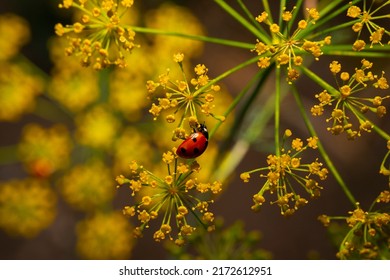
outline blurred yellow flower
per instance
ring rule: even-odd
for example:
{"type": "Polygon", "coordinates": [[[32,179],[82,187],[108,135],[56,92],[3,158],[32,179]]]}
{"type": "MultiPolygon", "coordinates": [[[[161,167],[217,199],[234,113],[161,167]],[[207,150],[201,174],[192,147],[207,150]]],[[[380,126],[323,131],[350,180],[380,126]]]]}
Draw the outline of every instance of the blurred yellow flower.
{"type": "Polygon", "coordinates": [[[56,196],[54,192],[49,186],[47,182],[30,179],[23,180],[13,180],[0,183],[0,228],[4,229],[9,234],[30,238],[34,237],[49,226],[53,221],[56,215],[56,196]]]}
{"type": "Polygon", "coordinates": [[[60,181],[61,191],[66,202],[76,209],[88,212],[93,212],[100,208],[106,207],[112,201],[115,191],[115,186],[112,179],[111,173],[109,168],[99,161],[94,161],[81,165],[76,165],[63,176],[60,181]]]}
{"type": "Polygon", "coordinates": [[[30,32],[29,27],[27,21],[20,17],[16,15],[12,14],[2,14],[0,17],[0,61],[9,59],[18,53],[20,49],[23,45],[29,41],[30,37],[30,32]]]}
{"type": "Polygon", "coordinates": [[[76,135],[77,139],[81,144],[92,147],[97,148],[103,148],[103,149],[111,147],[115,136],[120,125],[118,120],[111,112],[108,108],[101,106],[93,108],[89,111],[84,114],[77,116],[76,121],[76,129],[77,127],[76,135]]]}
{"type": "Polygon", "coordinates": [[[6,62],[0,62],[0,102],[1,106],[0,115],[0,120],[11,121],[16,120],[25,113],[32,111],[35,106],[35,97],[43,91],[43,81],[38,77],[31,74],[21,65],[13,64],[6,62]]]}
{"type": "Polygon", "coordinates": [[[146,97],[146,91],[145,87],[146,77],[140,75],[136,75],[130,71],[127,71],[127,69],[116,69],[110,77],[110,92],[109,101],[111,106],[115,109],[119,111],[130,121],[134,122],[140,119],[143,115],[143,110],[149,103],[146,97]]]}
{"type": "Polygon", "coordinates": [[[61,125],[55,125],[49,128],[44,128],[37,124],[30,124],[24,127],[21,140],[19,144],[19,155],[21,160],[25,165],[28,171],[35,176],[46,177],[59,169],[64,168],[68,164],[70,153],[72,146],[69,134],[66,128],[61,125]]]}
{"type": "Polygon", "coordinates": [[[53,72],[51,81],[50,82],[48,90],[49,94],[68,109],[73,112],[79,112],[92,103],[99,97],[98,76],[95,71],[88,69],[82,69],[82,67],[78,65],[74,67],[71,66],[59,68],[53,72]]]}
{"type": "MultiPolygon", "coordinates": [[[[197,35],[204,35],[204,30],[201,21],[195,17],[193,13],[188,9],[168,2],[163,4],[157,9],[149,11],[145,16],[146,26],[151,28],[160,29],[166,31],[197,35]]],[[[155,47],[154,54],[160,57],[166,56],[167,53],[177,52],[179,47],[181,51],[185,52],[187,56],[192,57],[200,55],[203,49],[203,43],[201,42],[173,36],[156,36],[152,39],[155,47]]]]}
{"type": "Polygon", "coordinates": [[[155,155],[156,151],[154,147],[153,143],[150,142],[151,138],[150,134],[145,133],[138,128],[134,127],[127,127],[115,142],[113,149],[114,163],[114,168],[115,174],[119,174],[123,173],[128,170],[129,159],[138,158],[143,158],[143,164],[152,164],[153,160],[155,160],[155,155]]]}
{"type": "Polygon", "coordinates": [[[80,256],[85,259],[103,259],[107,260],[114,259],[127,259],[130,257],[134,242],[131,236],[131,226],[125,217],[119,213],[115,212],[109,213],[101,213],[81,221],[77,226],[77,250],[80,256]]]}

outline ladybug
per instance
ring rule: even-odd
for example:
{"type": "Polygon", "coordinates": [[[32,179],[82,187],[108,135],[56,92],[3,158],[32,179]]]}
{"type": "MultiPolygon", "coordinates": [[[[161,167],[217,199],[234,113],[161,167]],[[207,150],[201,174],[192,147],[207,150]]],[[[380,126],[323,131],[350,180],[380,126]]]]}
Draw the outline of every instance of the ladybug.
{"type": "Polygon", "coordinates": [[[208,145],[208,132],[207,128],[204,124],[200,124],[198,128],[195,130],[194,128],[194,133],[191,134],[189,138],[183,141],[179,146],[176,151],[176,153],[179,157],[187,159],[195,158],[201,155],[206,149],[208,145]]]}

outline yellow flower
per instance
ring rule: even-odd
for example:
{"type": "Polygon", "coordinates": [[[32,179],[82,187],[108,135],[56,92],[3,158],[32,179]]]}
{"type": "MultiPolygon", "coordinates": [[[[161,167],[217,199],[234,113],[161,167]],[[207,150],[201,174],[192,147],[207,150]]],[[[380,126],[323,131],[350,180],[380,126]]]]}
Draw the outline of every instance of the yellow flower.
{"type": "Polygon", "coordinates": [[[135,36],[135,32],[126,25],[126,13],[131,7],[134,1],[123,1],[103,0],[99,2],[88,0],[83,0],[81,5],[73,1],[65,0],[58,7],[67,9],[72,8],[77,9],[80,14],[80,19],[73,24],[64,26],[60,23],[55,25],[55,32],[58,36],[62,36],[66,35],[69,45],[65,50],[67,55],[72,55],[79,56],[83,66],[91,66],[97,70],[107,67],[114,64],[126,68],[125,53],[138,46],[134,42],[135,36]]]}
{"type": "Polygon", "coordinates": [[[16,15],[12,14],[2,14],[0,17],[0,61],[7,60],[11,58],[18,53],[21,47],[29,41],[30,37],[30,32],[27,21],[20,17],[16,15]]]}
{"type": "Polygon", "coordinates": [[[66,128],[61,125],[56,125],[50,128],[46,129],[36,124],[30,124],[25,127],[24,128],[21,141],[19,144],[19,153],[21,161],[24,163],[28,171],[35,176],[44,177],[48,177],[54,172],[67,166],[69,159],[69,157],[72,146],[69,134],[66,128]]]}
{"type": "Polygon", "coordinates": [[[382,96],[366,97],[362,96],[362,90],[367,89],[368,85],[381,90],[387,90],[389,87],[383,71],[380,77],[367,70],[373,67],[373,63],[363,58],[361,68],[355,68],[355,72],[351,74],[345,71],[341,72],[341,65],[338,61],[334,61],[329,65],[330,71],[334,74],[341,73],[340,76],[342,83],[338,83],[339,87],[337,93],[330,94],[326,90],[314,96],[319,100],[319,104],[314,105],[311,109],[312,115],[318,116],[323,114],[325,106],[329,106],[336,104],[335,108],[332,110],[331,117],[325,121],[331,122],[331,126],[327,128],[332,134],[336,135],[346,132],[348,139],[354,139],[360,136],[362,132],[370,132],[373,126],[371,122],[367,120],[363,114],[369,111],[376,113],[378,117],[384,116],[386,112],[386,107],[382,104],[382,100],[390,97],[390,95],[382,96]],[[349,111],[355,118],[355,120],[350,117],[349,111]]]}
{"type": "Polygon", "coordinates": [[[56,68],[59,70],[54,72],[48,88],[49,94],[53,97],[68,109],[73,112],[79,112],[97,100],[99,94],[98,79],[97,73],[93,70],[82,68],[80,65],[64,67],[63,65],[56,68]]]}
{"type": "MultiPolygon", "coordinates": [[[[118,137],[114,143],[113,149],[114,163],[114,172],[118,174],[122,173],[127,170],[129,162],[129,158],[143,158],[146,165],[152,162],[152,157],[146,156],[144,155],[152,155],[155,151],[149,136],[138,129],[134,127],[128,126],[118,137]]],[[[137,170],[138,166],[133,169],[137,170]]]]}
{"type": "MultiPolygon", "coordinates": [[[[303,62],[303,56],[296,54],[299,52],[305,51],[312,54],[317,61],[322,54],[322,46],[331,44],[331,37],[327,36],[323,40],[317,41],[310,41],[300,35],[309,25],[315,24],[315,22],[320,17],[319,12],[314,8],[307,9],[309,16],[306,20],[299,20],[297,28],[292,31],[282,25],[281,26],[268,20],[268,14],[265,12],[255,18],[257,22],[269,25],[269,34],[264,34],[269,40],[263,38],[264,42],[260,39],[256,39],[257,43],[252,51],[255,51],[259,57],[258,67],[262,69],[266,68],[270,65],[272,61],[276,61],[277,66],[286,65],[288,73],[287,76],[287,80],[290,84],[299,78],[299,72],[293,68],[293,65],[300,66],[303,62]]],[[[281,20],[289,22],[298,11],[294,8],[290,11],[285,11],[287,7],[283,7],[283,11],[281,15],[281,20]]]]}
{"type": "Polygon", "coordinates": [[[60,185],[62,194],[66,202],[76,209],[88,212],[93,212],[100,208],[106,207],[111,201],[114,195],[114,188],[109,168],[98,161],[93,161],[83,165],[76,165],[71,169],[61,178],[60,185]]]}
{"type": "Polygon", "coordinates": [[[56,215],[56,196],[54,192],[50,187],[47,182],[29,179],[24,180],[13,180],[0,183],[0,227],[10,234],[30,238],[34,237],[49,226],[53,221],[56,215]]]}
{"type": "Polygon", "coordinates": [[[268,13],[264,12],[262,12],[262,14],[256,17],[256,22],[257,20],[260,24],[261,23],[266,21],[268,17],[268,13]]]}
{"type": "Polygon", "coordinates": [[[359,17],[361,13],[361,9],[358,7],[353,5],[349,7],[347,11],[347,16],[354,18],[359,17]]]}
{"type": "MultiPolygon", "coordinates": [[[[252,173],[260,172],[260,178],[265,178],[266,181],[261,188],[253,197],[253,204],[251,209],[255,211],[259,210],[265,201],[264,195],[267,191],[271,194],[276,193],[277,199],[271,203],[279,206],[283,216],[290,216],[298,209],[309,202],[299,194],[299,187],[303,194],[310,194],[311,199],[320,196],[321,188],[316,180],[313,179],[313,176],[317,176],[321,180],[325,180],[327,176],[328,172],[317,159],[313,162],[305,164],[300,156],[307,148],[316,149],[318,139],[314,137],[307,138],[307,144],[303,147],[303,141],[298,138],[292,139],[291,149],[287,150],[280,148],[282,154],[278,155],[269,155],[267,158],[267,167],[262,167],[242,173],[240,177],[244,182],[248,182],[252,173]]],[[[286,139],[292,135],[290,130],[284,136],[286,139]]]]}
{"type": "Polygon", "coordinates": [[[220,87],[214,84],[208,77],[208,68],[203,64],[199,64],[194,67],[195,77],[191,79],[189,84],[181,62],[179,62],[179,67],[182,73],[182,80],[171,78],[171,74],[169,70],[164,74],[160,75],[158,82],[150,81],[147,82],[147,87],[149,94],[149,98],[157,99],[158,103],[153,103],[149,111],[153,115],[155,120],[161,113],[166,112],[170,114],[165,118],[169,122],[174,122],[176,119],[175,114],[181,114],[178,129],[175,133],[174,138],[182,138],[183,120],[187,118],[194,124],[199,125],[199,120],[201,115],[214,117],[219,120],[219,116],[214,114],[214,107],[215,94],[220,91],[220,87]],[[156,97],[161,91],[164,97],[156,97]]]}
{"type": "Polygon", "coordinates": [[[308,13],[310,18],[312,19],[312,23],[313,23],[320,18],[320,15],[316,8],[308,8],[306,9],[308,13]]]}
{"type": "Polygon", "coordinates": [[[110,148],[113,142],[115,136],[119,128],[119,122],[114,116],[107,108],[103,107],[95,107],[89,111],[84,114],[77,117],[76,122],[77,129],[76,134],[77,139],[81,144],[92,147],[105,149],[110,148]]]}
{"type": "Polygon", "coordinates": [[[121,175],[116,178],[119,185],[129,185],[133,193],[132,195],[135,200],[134,205],[128,205],[124,207],[123,212],[126,216],[136,216],[141,225],[135,228],[133,232],[135,237],[141,237],[144,230],[150,226],[148,224],[160,217],[162,219],[160,228],[154,232],[154,240],[158,242],[168,238],[178,244],[182,244],[185,238],[196,229],[190,225],[194,220],[187,217],[189,213],[196,216],[195,220],[199,221],[203,220],[201,225],[206,228],[211,228],[214,218],[208,207],[213,200],[205,201],[196,194],[210,193],[215,194],[220,193],[222,184],[216,181],[211,184],[198,182],[198,179],[190,177],[198,168],[197,164],[187,165],[183,169],[183,164],[178,165],[178,157],[172,158],[173,152],[169,151],[163,154],[162,159],[167,167],[168,175],[159,176],[140,166],[135,173],[132,168],[132,175],[129,179],[121,175]]]}
{"type": "Polygon", "coordinates": [[[336,74],[340,72],[341,70],[341,64],[337,61],[332,61],[332,62],[329,67],[331,72],[334,74],[336,74]]]}
{"type": "Polygon", "coordinates": [[[43,81],[38,77],[30,74],[28,70],[19,65],[0,61],[0,102],[1,106],[0,115],[0,120],[7,121],[12,121],[17,120],[24,114],[32,111],[35,106],[35,97],[43,92],[43,81]]]}
{"type": "Polygon", "coordinates": [[[350,6],[347,11],[347,16],[360,21],[352,25],[352,30],[357,33],[358,40],[354,43],[353,49],[359,51],[363,49],[365,45],[363,45],[364,40],[361,39],[361,32],[365,26],[370,35],[369,40],[371,42],[370,46],[377,44],[383,45],[382,43],[383,35],[389,35],[389,31],[375,21],[380,21],[383,17],[387,17],[387,13],[384,8],[384,14],[380,14],[380,12],[389,2],[385,2],[377,7],[374,8],[372,4],[368,4],[366,0],[364,0],[362,10],[360,7],[353,5],[350,1],[350,6]],[[370,9],[375,8],[372,10],[370,9]]]}
{"type": "Polygon", "coordinates": [[[276,33],[280,32],[280,27],[276,24],[275,23],[270,26],[270,30],[272,33],[276,33]]]}
{"type": "MultiPolygon", "coordinates": [[[[201,21],[197,18],[195,16],[192,11],[182,6],[176,5],[170,2],[166,3],[165,2],[155,10],[148,11],[145,16],[146,27],[158,29],[166,31],[198,35],[205,35],[204,28],[201,21]]],[[[203,42],[172,36],[154,36],[152,42],[154,47],[153,52],[153,56],[162,57],[166,57],[168,53],[177,53],[178,47],[180,45],[180,49],[185,51],[187,57],[195,57],[200,55],[203,50],[203,42]]]]}
{"type": "Polygon", "coordinates": [[[269,57],[260,57],[257,64],[259,67],[263,69],[268,67],[270,66],[270,62],[271,58],[269,57]]]}
{"type": "Polygon", "coordinates": [[[87,259],[101,259],[105,260],[112,259],[127,259],[130,257],[134,242],[129,233],[131,231],[131,227],[125,217],[115,212],[116,213],[97,214],[80,222],[77,226],[77,243],[76,245],[77,251],[82,258],[87,259]]]}
{"type": "Polygon", "coordinates": [[[386,231],[390,222],[390,214],[388,213],[386,208],[374,210],[374,206],[380,201],[374,201],[370,211],[365,211],[361,208],[359,203],[356,203],[356,209],[348,212],[349,216],[343,217],[338,216],[336,217],[330,217],[326,215],[322,215],[318,218],[325,226],[329,226],[333,220],[337,220],[344,219],[349,228],[348,232],[342,231],[345,235],[342,243],[336,256],[341,259],[379,259],[388,252],[389,240],[378,234],[386,231]]]}

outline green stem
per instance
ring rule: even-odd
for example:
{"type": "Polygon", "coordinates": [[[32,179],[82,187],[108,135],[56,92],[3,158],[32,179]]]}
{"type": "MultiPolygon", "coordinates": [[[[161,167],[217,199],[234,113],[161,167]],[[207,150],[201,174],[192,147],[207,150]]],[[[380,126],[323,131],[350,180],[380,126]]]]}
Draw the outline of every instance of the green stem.
{"type": "Polygon", "coordinates": [[[296,4],[295,3],[296,11],[292,13],[292,18],[288,23],[288,29],[290,33],[292,29],[292,26],[295,22],[297,15],[298,17],[299,12],[298,12],[301,8],[303,1],[304,0],[298,0],[296,4]]]}
{"type": "Polygon", "coordinates": [[[320,77],[306,67],[305,66],[301,66],[300,68],[305,75],[315,82],[321,87],[325,89],[333,96],[337,96],[340,94],[339,91],[327,83],[320,77]]]}
{"type": "MultiPolygon", "coordinates": [[[[348,188],[337,169],[328,155],[321,142],[319,140],[318,143],[318,149],[329,169],[345,194],[348,199],[353,205],[354,207],[356,204],[356,200],[353,195],[348,188]]],[[[300,97],[296,89],[294,87],[293,90],[293,94],[294,96],[300,112],[305,124],[309,131],[312,136],[318,138],[318,136],[311,122],[306,113],[304,106],[300,97]]]]}
{"type": "MultiPolygon", "coordinates": [[[[249,82],[234,99],[227,109],[223,115],[225,117],[227,117],[247,93],[249,89],[253,84],[259,77],[259,76],[263,74],[260,70],[249,82]]],[[[209,134],[209,138],[211,138],[217,130],[222,123],[224,121],[220,120],[214,127],[209,134]]],[[[234,125],[231,131],[231,135],[235,134],[233,132],[237,130],[237,126],[235,129],[234,125]]],[[[237,117],[234,119],[237,120],[237,117]]],[[[237,121],[235,121],[236,125],[237,121]]],[[[226,141],[229,142],[229,140],[226,141]]],[[[237,122],[240,123],[242,122],[237,122]]]]}
{"type": "Polygon", "coordinates": [[[234,9],[230,6],[223,0],[214,0],[216,3],[230,15],[240,23],[250,32],[265,43],[270,45],[270,38],[268,37],[259,30],[242,16],[234,9]]]}
{"type": "Polygon", "coordinates": [[[274,20],[273,22],[272,14],[268,1],[269,0],[262,0],[262,5],[263,3],[264,10],[268,15],[268,19],[271,25],[272,23],[273,25],[274,20]]]}
{"type": "Polygon", "coordinates": [[[282,0],[280,1],[279,12],[279,20],[278,24],[282,30],[283,19],[282,18],[283,10],[286,6],[286,0],[282,0]]]}
{"type": "Polygon", "coordinates": [[[275,143],[275,154],[278,158],[280,155],[280,117],[281,89],[280,84],[281,86],[281,72],[280,67],[276,67],[275,72],[276,75],[275,80],[276,81],[275,88],[275,113],[274,111],[275,117],[274,115],[275,121],[275,127],[274,131],[275,143]]]}
{"type": "Polygon", "coordinates": [[[382,57],[387,58],[389,57],[390,46],[368,48],[364,50],[358,52],[356,51],[352,51],[352,49],[351,45],[334,45],[330,46],[323,46],[321,49],[324,55],[337,55],[341,56],[362,57],[369,57],[378,58],[382,57]]]}
{"type": "MultiPolygon", "coordinates": [[[[322,29],[316,33],[313,34],[309,37],[313,38],[317,38],[322,35],[328,35],[332,32],[345,28],[351,26],[356,22],[358,22],[358,20],[354,20],[356,21],[349,21],[342,24],[335,25],[326,29],[322,29]]],[[[349,49],[351,49],[351,46],[349,46],[349,49]]]]}
{"type": "Polygon", "coordinates": [[[365,121],[369,121],[373,127],[373,130],[386,141],[390,140],[390,135],[381,129],[370,120],[358,110],[353,110],[353,113],[359,117],[361,119],[365,121]]]}
{"type": "MultiPolygon", "coordinates": [[[[213,178],[223,181],[231,174],[235,171],[238,165],[244,157],[250,147],[250,144],[254,142],[265,130],[267,125],[274,114],[275,102],[276,94],[270,94],[268,98],[264,103],[260,110],[257,109],[257,113],[254,118],[246,129],[240,134],[240,138],[223,158],[221,161],[219,161],[218,167],[214,173],[213,171],[213,178]]],[[[283,97],[286,95],[283,91],[281,97],[283,97]]]]}
{"type": "Polygon", "coordinates": [[[267,34],[267,33],[260,23],[256,21],[255,17],[248,9],[242,1],[243,0],[237,0],[237,1],[241,8],[248,18],[256,28],[262,32],[262,33],[267,34]]]}
{"type": "Polygon", "coordinates": [[[168,31],[150,28],[134,26],[128,26],[128,28],[130,28],[134,31],[139,33],[159,35],[179,37],[206,42],[235,47],[247,49],[253,49],[255,44],[251,44],[243,42],[218,38],[199,35],[184,34],[184,33],[168,31]]]}
{"type": "MultiPolygon", "coordinates": [[[[272,71],[273,67],[269,67],[262,71],[258,71],[257,73],[251,80],[243,89],[235,99],[229,107],[227,111],[224,115],[225,117],[227,112],[229,112],[236,107],[237,103],[242,99],[244,95],[246,95],[249,89],[255,81],[258,81],[255,87],[252,91],[252,93],[247,99],[243,101],[244,103],[239,111],[235,117],[233,126],[230,130],[230,132],[226,139],[225,143],[229,144],[237,134],[237,133],[244,122],[244,119],[251,105],[253,105],[255,98],[259,96],[260,90],[264,83],[266,79],[272,71]]],[[[221,148],[222,152],[224,149],[222,146],[221,148]]]]}

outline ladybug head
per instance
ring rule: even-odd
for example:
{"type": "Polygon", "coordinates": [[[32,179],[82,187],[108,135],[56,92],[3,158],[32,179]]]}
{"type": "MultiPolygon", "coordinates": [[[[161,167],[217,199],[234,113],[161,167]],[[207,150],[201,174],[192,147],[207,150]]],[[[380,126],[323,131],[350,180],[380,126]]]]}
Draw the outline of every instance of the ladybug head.
{"type": "Polygon", "coordinates": [[[208,132],[207,128],[205,124],[199,124],[199,128],[198,126],[197,130],[200,134],[201,132],[208,140],[208,132]]]}

